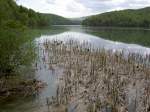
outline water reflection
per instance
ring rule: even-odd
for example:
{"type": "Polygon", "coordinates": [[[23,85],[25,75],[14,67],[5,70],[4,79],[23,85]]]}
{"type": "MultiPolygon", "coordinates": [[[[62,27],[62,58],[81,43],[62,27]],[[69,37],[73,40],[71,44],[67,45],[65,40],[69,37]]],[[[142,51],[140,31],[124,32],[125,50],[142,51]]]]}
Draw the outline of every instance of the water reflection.
{"type": "MultiPolygon", "coordinates": [[[[63,69],[60,67],[49,68],[48,63],[47,53],[45,51],[43,46],[43,42],[47,40],[59,40],[67,42],[70,39],[74,39],[80,42],[80,43],[84,43],[86,42],[91,43],[92,48],[101,48],[117,50],[125,50],[123,51],[128,52],[139,53],[144,55],[146,54],[150,54],[150,48],[143,46],[150,46],[150,42],[149,35],[150,37],[150,32],[149,30],[131,29],[123,29],[103,28],[96,28],[77,26],[55,26],[54,25],[53,30],[48,30],[49,33],[41,33],[41,36],[35,40],[36,43],[38,48],[38,52],[39,59],[37,62],[37,69],[35,74],[37,79],[42,80],[42,81],[47,83],[47,87],[39,93],[39,95],[33,97],[28,99],[18,99],[20,100],[7,105],[1,109],[0,110],[8,112],[21,112],[19,111],[28,112],[37,112],[41,110],[43,111],[48,109],[42,108],[46,103],[46,98],[49,97],[54,96],[56,93],[56,89],[59,75],[63,74],[63,69]],[[61,30],[61,29],[65,29],[66,30],[61,30]],[[136,44],[141,44],[139,45],[136,44]]],[[[30,73],[26,70],[26,74],[30,73]]]]}
{"type": "Polygon", "coordinates": [[[58,40],[67,42],[68,40],[73,39],[79,41],[81,43],[87,42],[91,44],[93,48],[103,48],[107,49],[120,50],[124,50],[126,52],[130,52],[144,54],[149,54],[150,52],[150,48],[144,47],[139,45],[133,44],[128,44],[120,42],[107,40],[104,39],[96,36],[90,35],[85,33],[73,32],[69,31],[71,32],[67,32],[56,35],[50,36],[46,35],[41,37],[41,38],[36,39],[42,43],[47,40],[58,40]]]}

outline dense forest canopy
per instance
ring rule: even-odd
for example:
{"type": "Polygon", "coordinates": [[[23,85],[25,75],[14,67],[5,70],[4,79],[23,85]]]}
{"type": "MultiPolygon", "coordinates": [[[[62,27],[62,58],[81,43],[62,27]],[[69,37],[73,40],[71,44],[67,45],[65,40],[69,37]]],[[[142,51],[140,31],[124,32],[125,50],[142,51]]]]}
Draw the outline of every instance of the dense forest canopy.
{"type": "Polygon", "coordinates": [[[83,25],[92,26],[111,26],[128,27],[150,27],[150,7],[146,7],[146,8],[134,10],[130,9],[127,10],[115,11],[104,13],[101,14],[88,17],[82,22],[83,25]]]}
{"type": "Polygon", "coordinates": [[[52,25],[59,24],[71,24],[71,21],[67,19],[60,16],[59,16],[52,14],[43,14],[33,11],[35,10],[29,9],[28,9],[22,6],[18,6],[14,0],[0,0],[0,25],[6,25],[12,27],[16,27],[21,25],[29,27],[39,27],[52,25]]]}

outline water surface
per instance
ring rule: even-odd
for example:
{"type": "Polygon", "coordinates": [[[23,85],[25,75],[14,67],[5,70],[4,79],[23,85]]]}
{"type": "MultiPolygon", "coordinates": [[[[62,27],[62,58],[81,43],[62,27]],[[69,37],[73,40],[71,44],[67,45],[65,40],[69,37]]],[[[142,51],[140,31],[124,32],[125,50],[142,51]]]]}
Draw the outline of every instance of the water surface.
{"type": "MultiPolygon", "coordinates": [[[[37,112],[40,110],[44,111],[47,109],[43,110],[43,107],[46,103],[46,98],[55,95],[56,91],[57,84],[57,80],[58,76],[62,74],[63,70],[61,68],[57,67],[53,69],[49,69],[45,58],[45,61],[43,61],[43,57],[44,59],[46,55],[46,51],[43,54],[44,48],[42,43],[47,40],[60,40],[66,42],[71,39],[75,39],[81,43],[85,43],[86,42],[90,43],[93,48],[102,48],[116,50],[123,50],[127,52],[139,53],[143,55],[148,54],[150,53],[150,47],[149,49],[150,43],[150,30],[144,29],[140,29],[116,28],[112,28],[92,27],[72,26],[53,26],[53,28],[46,31],[49,33],[41,33],[41,36],[37,37],[36,36],[35,42],[37,46],[38,50],[37,51],[39,59],[39,60],[36,61],[38,65],[38,67],[35,73],[36,78],[45,82],[49,85],[38,94],[29,98],[16,98],[16,100],[11,101],[7,101],[1,105],[0,106],[0,112],[37,112]]],[[[28,71],[26,74],[32,74],[28,71]]]]}

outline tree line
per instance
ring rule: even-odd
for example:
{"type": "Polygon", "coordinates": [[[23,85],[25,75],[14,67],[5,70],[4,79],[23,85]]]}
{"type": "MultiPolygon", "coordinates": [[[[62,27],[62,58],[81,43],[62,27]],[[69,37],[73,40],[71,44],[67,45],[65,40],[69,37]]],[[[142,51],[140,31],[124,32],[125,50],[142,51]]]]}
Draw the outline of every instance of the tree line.
{"type": "Polygon", "coordinates": [[[44,14],[33,11],[35,10],[29,9],[28,9],[22,6],[18,6],[14,0],[0,0],[0,25],[12,27],[22,26],[31,27],[31,28],[34,27],[40,27],[52,25],[59,24],[71,24],[71,21],[63,17],[52,14],[44,14]]]}
{"type": "Polygon", "coordinates": [[[92,16],[88,17],[84,20],[83,20],[82,24],[84,25],[91,26],[107,26],[124,27],[150,27],[150,7],[148,7],[144,8],[135,10],[129,9],[125,10],[117,11],[108,12],[92,16]]]}

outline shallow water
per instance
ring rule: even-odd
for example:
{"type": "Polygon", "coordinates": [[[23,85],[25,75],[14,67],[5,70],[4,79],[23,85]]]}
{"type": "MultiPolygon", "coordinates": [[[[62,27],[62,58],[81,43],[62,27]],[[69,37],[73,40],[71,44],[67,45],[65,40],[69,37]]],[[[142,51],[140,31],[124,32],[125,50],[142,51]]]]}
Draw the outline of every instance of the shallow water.
{"type": "Polygon", "coordinates": [[[71,39],[76,40],[80,42],[82,44],[88,42],[86,43],[90,43],[92,48],[103,48],[113,50],[124,50],[126,52],[138,53],[143,54],[149,54],[150,52],[150,48],[144,47],[140,45],[134,44],[130,44],[114,41],[106,40],[102,38],[95,36],[83,33],[75,32],[71,32],[71,31],[69,32],[65,32],[57,35],[47,36],[48,35],[44,36],[41,36],[41,38],[38,38],[37,41],[40,41],[42,44],[44,41],[51,40],[58,40],[66,42],[70,40],[71,39]]]}
{"type": "Polygon", "coordinates": [[[42,108],[46,103],[46,98],[49,97],[53,96],[56,94],[56,90],[59,74],[60,76],[63,72],[63,68],[62,70],[60,67],[54,67],[53,69],[49,69],[47,62],[49,59],[48,60],[46,56],[47,52],[43,52],[44,47],[42,45],[43,42],[47,40],[58,40],[66,42],[71,39],[75,39],[81,43],[85,43],[87,42],[91,44],[92,48],[102,48],[114,50],[125,50],[123,51],[128,52],[139,53],[144,55],[146,54],[150,54],[150,48],[148,47],[144,47],[146,44],[146,46],[150,46],[150,43],[148,37],[150,36],[150,32],[149,30],[135,29],[116,29],[110,28],[112,29],[100,28],[94,28],[77,26],[54,26],[55,28],[56,33],[57,31],[57,27],[60,29],[63,28],[67,30],[61,33],[57,34],[43,34],[39,37],[36,38],[35,41],[37,43],[39,59],[37,62],[38,67],[35,73],[36,78],[43,81],[47,83],[47,87],[40,92],[39,94],[29,98],[23,99],[18,98],[18,101],[17,99],[13,101],[6,102],[4,105],[0,105],[0,112],[33,112],[41,110],[44,111],[48,109],[46,108],[42,108]],[[115,40],[117,39],[120,34],[120,38],[124,38],[123,39],[115,40]],[[131,37],[132,38],[133,37],[130,36],[134,36],[132,41],[131,37]],[[145,45],[145,39],[147,42],[145,45]],[[135,39],[136,37],[137,35],[137,39],[135,39]],[[45,58],[44,60],[43,62],[43,58],[45,58]],[[125,37],[128,36],[128,38],[125,37]],[[116,38],[115,36],[116,33],[116,38]],[[139,40],[138,42],[136,41],[139,40]],[[123,42],[118,42],[121,41],[123,42]],[[122,43],[125,42],[127,43],[122,43]]]}

